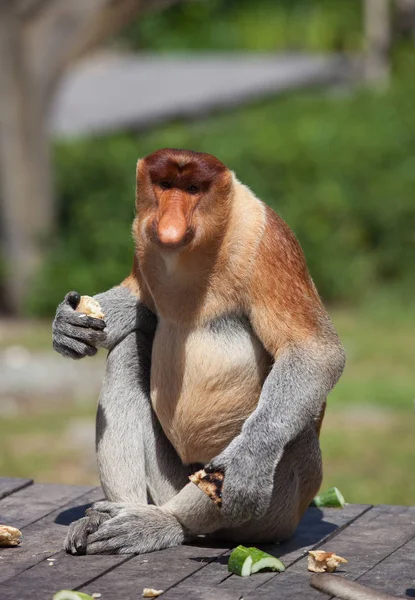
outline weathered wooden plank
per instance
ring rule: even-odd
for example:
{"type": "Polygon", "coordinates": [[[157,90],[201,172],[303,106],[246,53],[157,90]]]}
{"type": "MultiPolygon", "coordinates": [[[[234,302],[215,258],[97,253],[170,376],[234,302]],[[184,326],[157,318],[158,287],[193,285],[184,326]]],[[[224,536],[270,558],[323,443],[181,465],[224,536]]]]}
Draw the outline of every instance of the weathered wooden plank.
{"type": "Polygon", "coordinates": [[[183,591],[173,588],[161,597],[166,600],[240,600],[242,595],[238,592],[222,591],[209,587],[199,588],[194,587],[184,594],[183,591]]]}
{"type": "MultiPolygon", "coordinates": [[[[95,592],[104,592],[108,598],[117,597],[126,600],[135,600],[141,596],[144,587],[159,589],[166,591],[204,567],[208,561],[212,560],[229,549],[229,545],[225,544],[221,547],[202,547],[191,545],[187,545],[138,556],[119,566],[116,570],[101,577],[91,584],[85,586],[80,590],[89,593],[95,592]]],[[[211,584],[209,580],[205,580],[204,587],[211,584]]]]}
{"type": "Polygon", "coordinates": [[[415,597],[415,536],[411,540],[399,548],[389,556],[380,562],[374,567],[358,578],[358,582],[364,585],[368,585],[374,588],[393,595],[415,597]]]}
{"type": "MultiPolygon", "coordinates": [[[[328,551],[333,551],[349,560],[348,564],[342,565],[337,574],[364,582],[363,576],[415,536],[415,507],[378,506],[365,513],[359,518],[319,547],[328,551]]],[[[316,595],[314,591],[308,589],[310,574],[307,570],[307,559],[303,558],[291,566],[286,573],[274,576],[248,594],[244,594],[245,600],[254,600],[264,597],[270,600],[298,600],[295,591],[302,587],[304,593],[307,588],[307,598],[321,598],[321,595],[316,595]]]]}
{"type": "MultiPolygon", "coordinates": [[[[37,563],[22,572],[16,573],[1,585],[1,600],[15,600],[29,597],[33,600],[47,600],[58,588],[81,589],[90,593],[99,592],[109,600],[115,597],[125,600],[138,600],[144,587],[164,588],[166,600],[207,600],[218,597],[228,600],[237,600],[243,595],[246,600],[266,599],[297,600],[299,596],[312,600],[321,600],[321,594],[309,588],[309,575],[303,554],[310,547],[322,547],[334,551],[350,559],[342,574],[381,589],[386,589],[383,583],[391,579],[391,573],[396,572],[396,577],[404,587],[398,589],[396,584],[388,588],[393,593],[404,593],[413,586],[409,576],[413,567],[415,528],[415,508],[401,507],[376,507],[361,513],[366,508],[349,506],[342,510],[328,510],[310,509],[293,539],[284,544],[265,548],[282,557],[289,567],[285,574],[260,574],[244,580],[227,574],[227,545],[189,545],[135,557],[127,556],[99,556],[75,557],[67,555],[62,551],[53,555],[53,567],[40,555],[43,550],[53,551],[57,542],[61,543],[64,533],[61,529],[78,515],[73,510],[80,502],[94,501],[99,492],[95,490],[24,528],[26,550],[22,560],[33,559],[37,563]],[[244,593],[240,588],[240,582],[257,588],[248,587],[244,593]],[[347,526],[358,514],[362,515],[347,526]],[[29,556],[32,549],[35,556],[29,556]]],[[[0,559],[0,573],[3,566],[0,559]]]]}
{"type": "MultiPolygon", "coordinates": [[[[294,536],[286,542],[278,544],[257,545],[262,549],[275,556],[282,558],[287,567],[303,556],[307,551],[328,538],[354,520],[366,511],[370,509],[370,505],[346,505],[344,509],[327,509],[309,508],[300,523],[294,536]]],[[[228,573],[227,566],[229,554],[228,552],[195,574],[190,581],[186,580],[178,586],[184,594],[188,589],[190,585],[198,587],[205,585],[207,581],[211,586],[220,586],[220,594],[223,590],[238,591],[244,594],[275,576],[271,573],[260,573],[250,578],[242,578],[228,573]]]]}
{"type": "Polygon", "coordinates": [[[49,484],[37,484],[35,483],[4,498],[0,501],[0,522],[21,528],[34,522],[52,512],[61,506],[92,489],[91,487],[83,487],[49,484]]]}
{"type": "Polygon", "coordinates": [[[29,486],[34,482],[30,479],[14,478],[0,478],[0,500],[5,497],[10,495],[19,490],[29,486]]]}
{"type": "MultiPolygon", "coordinates": [[[[77,589],[118,565],[131,559],[131,555],[75,556],[66,554],[63,550],[52,556],[55,560],[52,564],[47,559],[1,584],[1,600],[21,600],[27,598],[31,600],[50,600],[55,592],[61,589],[77,589]]],[[[105,599],[112,600],[111,596],[105,593],[105,599]]],[[[99,588],[92,586],[94,592],[98,592],[99,588]]]]}
{"type": "Polygon", "coordinates": [[[83,516],[87,507],[92,503],[103,498],[103,492],[100,488],[96,488],[59,508],[55,511],[33,523],[22,528],[23,538],[21,545],[15,548],[1,549],[0,554],[0,583],[5,581],[57,553],[62,549],[68,526],[73,521],[83,516]]]}
{"type": "Polygon", "coordinates": [[[305,573],[301,573],[293,572],[289,569],[284,573],[279,574],[262,586],[252,590],[243,596],[244,600],[297,600],[301,599],[312,600],[328,600],[329,597],[312,588],[309,584],[311,573],[307,572],[307,567],[305,573]]]}

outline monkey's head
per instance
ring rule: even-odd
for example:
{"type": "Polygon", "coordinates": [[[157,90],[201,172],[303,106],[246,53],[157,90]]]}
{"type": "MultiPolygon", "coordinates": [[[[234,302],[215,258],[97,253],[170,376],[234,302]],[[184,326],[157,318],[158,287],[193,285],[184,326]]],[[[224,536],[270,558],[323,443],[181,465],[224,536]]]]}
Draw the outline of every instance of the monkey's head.
{"type": "Polygon", "coordinates": [[[136,201],[137,215],[134,225],[134,234],[137,241],[149,242],[166,251],[190,250],[205,243],[221,237],[228,221],[231,208],[232,185],[232,175],[228,168],[212,155],[190,151],[173,149],[161,149],[140,160],[137,165],[137,196],[136,201]]]}

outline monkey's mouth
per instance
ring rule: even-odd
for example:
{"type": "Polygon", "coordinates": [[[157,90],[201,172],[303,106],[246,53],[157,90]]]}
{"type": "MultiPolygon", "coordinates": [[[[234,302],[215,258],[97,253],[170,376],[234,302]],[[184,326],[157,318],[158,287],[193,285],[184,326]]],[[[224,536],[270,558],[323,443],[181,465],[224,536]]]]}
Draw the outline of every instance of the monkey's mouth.
{"type": "Polygon", "coordinates": [[[162,241],[158,234],[157,223],[153,222],[152,226],[149,231],[149,236],[150,240],[160,248],[164,250],[173,251],[183,249],[190,246],[195,237],[195,231],[193,227],[188,227],[184,235],[181,239],[176,242],[168,241],[170,242],[162,241]]]}

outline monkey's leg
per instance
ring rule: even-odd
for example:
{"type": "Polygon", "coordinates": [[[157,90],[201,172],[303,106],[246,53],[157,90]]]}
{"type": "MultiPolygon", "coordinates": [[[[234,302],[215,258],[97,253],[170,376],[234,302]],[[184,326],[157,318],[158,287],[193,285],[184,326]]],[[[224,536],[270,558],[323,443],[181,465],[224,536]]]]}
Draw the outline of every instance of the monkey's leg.
{"type": "MultiPolygon", "coordinates": [[[[176,494],[186,483],[190,468],[183,466],[174,449],[165,436],[151,407],[149,395],[149,382],[152,338],[138,331],[130,334],[108,354],[106,373],[100,397],[97,416],[97,456],[101,483],[108,501],[96,504],[87,511],[86,517],[71,525],[66,542],[66,549],[73,553],[85,553],[89,536],[97,531],[110,517],[116,507],[142,507],[150,518],[154,513],[154,507],[147,505],[148,497],[157,504],[164,502],[176,494]]],[[[172,534],[174,543],[181,543],[183,536],[182,529],[175,519],[172,534]]],[[[108,539],[95,550],[102,552],[114,552],[118,551],[108,539]]],[[[170,545],[169,536],[163,535],[164,544],[170,545]]]]}
{"type": "MultiPolygon", "coordinates": [[[[228,526],[219,509],[210,499],[193,484],[188,485],[162,507],[174,514],[184,527],[188,536],[200,534],[211,534],[217,538],[237,543],[250,542],[262,543],[283,540],[291,536],[308,506],[320,487],[322,476],[321,452],[316,432],[313,428],[304,432],[287,447],[275,473],[271,505],[263,517],[246,522],[241,526],[228,526]]],[[[242,471],[240,475],[242,481],[245,475],[242,471]]]]}
{"type": "Polygon", "coordinates": [[[219,509],[196,485],[189,483],[183,487],[181,491],[161,506],[144,506],[122,503],[95,503],[96,509],[112,517],[101,525],[97,532],[88,537],[87,553],[142,553],[178,544],[199,534],[212,534],[217,538],[238,543],[249,542],[254,543],[279,541],[288,538],[294,531],[304,512],[320,486],[322,474],[320,449],[316,433],[313,429],[302,433],[286,450],[277,468],[274,479],[274,487],[271,506],[263,517],[246,522],[243,526],[234,527],[228,526],[219,509]]]}
{"type": "Polygon", "coordinates": [[[96,444],[99,469],[101,481],[107,500],[114,502],[139,503],[147,503],[149,496],[155,504],[159,504],[176,494],[186,482],[189,469],[183,466],[177,454],[166,437],[152,409],[149,395],[151,355],[151,341],[138,331],[131,334],[113,349],[108,355],[106,375],[100,397],[97,418],[96,444]]]}
{"type": "MultiPolygon", "coordinates": [[[[193,469],[182,464],[176,452],[167,439],[151,407],[149,395],[149,379],[150,357],[149,350],[146,361],[142,336],[131,334],[113,349],[108,356],[107,373],[100,399],[97,427],[97,449],[100,474],[107,501],[95,503],[89,513],[97,523],[98,515],[102,515],[102,520],[94,530],[84,521],[78,534],[79,547],[88,554],[119,553],[142,553],[180,544],[198,531],[199,516],[195,521],[193,515],[202,514],[210,532],[210,524],[221,517],[212,501],[192,483],[188,482],[188,476],[193,469]],[[189,527],[190,523],[183,523],[169,506],[171,500],[182,509],[183,515],[188,515],[195,527],[189,527]],[[156,505],[146,504],[148,494],[156,505]]],[[[75,524],[70,532],[67,548],[71,551],[78,546],[73,542],[75,524]]]]}

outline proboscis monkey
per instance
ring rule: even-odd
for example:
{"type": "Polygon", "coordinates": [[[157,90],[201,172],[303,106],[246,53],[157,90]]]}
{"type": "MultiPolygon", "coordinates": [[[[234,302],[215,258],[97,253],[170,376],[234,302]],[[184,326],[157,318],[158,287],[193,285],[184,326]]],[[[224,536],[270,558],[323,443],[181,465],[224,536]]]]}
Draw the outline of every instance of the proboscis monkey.
{"type": "Polygon", "coordinates": [[[133,226],[135,254],[131,275],[119,286],[96,296],[105,314],[105,321],[82,316],[75,311],[80,295],[72,291],[58,308],[53,327],[55,350],[74,359],[97,353],[97,347],[108,348],[107,368],[98,407],[97,424],[97,449],[100,477],[107,501],[96,503],[81,520],[71,525],[65,546],[71,553],[141,553],[180,544],[201,533],[237,542],[268,542],[289,538],[320,486],[322,474],[318,436],[327,396],[343,371],[346,356],[310,277],[301,248],[286,223],[254,195],[222,162],[208,154],[164,148],[138,161],[136,215],[133,226]],[[225,473],[221,508],[217,507],[187,476],[203,465],[207,470],[225,473]]]}

